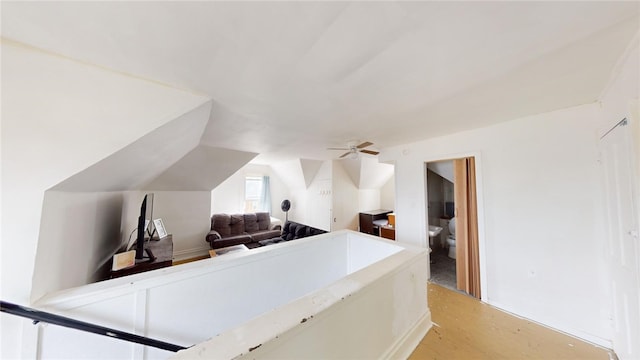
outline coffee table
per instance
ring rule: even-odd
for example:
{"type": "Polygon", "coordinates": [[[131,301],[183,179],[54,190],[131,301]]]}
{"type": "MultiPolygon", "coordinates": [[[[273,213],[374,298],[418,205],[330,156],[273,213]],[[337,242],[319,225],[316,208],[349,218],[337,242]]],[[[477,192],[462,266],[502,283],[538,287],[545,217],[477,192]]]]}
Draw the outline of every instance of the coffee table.
{"type": "Polygon", "coordinates": [[[249,250],[249,248],[243,244],[239,244],[241,245],[237,245],[216,249],[214,249],[216,255],[222,255],[236,252],[247,251],[249,250]]]}

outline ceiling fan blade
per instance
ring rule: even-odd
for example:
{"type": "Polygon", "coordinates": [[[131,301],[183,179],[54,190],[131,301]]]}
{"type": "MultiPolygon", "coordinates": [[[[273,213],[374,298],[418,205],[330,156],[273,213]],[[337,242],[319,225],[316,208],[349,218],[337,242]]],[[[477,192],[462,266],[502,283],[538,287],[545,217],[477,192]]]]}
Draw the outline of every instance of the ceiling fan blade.
{"type": "Polygon", "coordinates": [[[357,148],[360,149],[367,147],[371,145],[373,145],[373,143],[367,141],[365,142],[364,142],[359,145],[357,145],[357,148]]]}
{"type": "Polygon", "coordinates": [[[345,153],[338,158],[343,158],[351,154],[352,152],[350,151],[346,153],[345,153]]]}
{"type": "Polygon", "coordinates": [[[360,152],[373,155],[378,155],[379,153],[378,151],[366,150],[360,150],[360,152]]]}
{"type": "Polygon", "coordinates": [[[351,150],[348,148],[343,148],[329,147],[331,148],[327,148],[327,150],[351,150]]]}

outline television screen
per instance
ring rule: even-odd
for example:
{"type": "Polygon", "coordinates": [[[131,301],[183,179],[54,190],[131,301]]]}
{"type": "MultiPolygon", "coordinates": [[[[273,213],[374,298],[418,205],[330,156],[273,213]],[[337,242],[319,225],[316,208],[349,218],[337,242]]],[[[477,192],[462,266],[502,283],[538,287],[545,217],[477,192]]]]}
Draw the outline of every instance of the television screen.
{"type": "Polygon", "coordinates": [[[141,260],[145,258],[145,250],[148,255],[149,261],[153,261],[154,258],[152,254],[149,249],[145,249],[145,235],[152,216],[153,198],[153,193],[149,194],[146,194],[143,200],[141,205],[140,214],[138,220],[136,246],[136,260],[141,260]]]}
{"type": "Polygon", "coordinates": [[[152,238],[155,232],[155,228],[151,226],[153,219],[153,211],[154,195],[153,193],[149,193],[145,195],[146,199],[145,223],[145,224],[144,228],[147,233],[148,234],[150,239],[152,238]]]}

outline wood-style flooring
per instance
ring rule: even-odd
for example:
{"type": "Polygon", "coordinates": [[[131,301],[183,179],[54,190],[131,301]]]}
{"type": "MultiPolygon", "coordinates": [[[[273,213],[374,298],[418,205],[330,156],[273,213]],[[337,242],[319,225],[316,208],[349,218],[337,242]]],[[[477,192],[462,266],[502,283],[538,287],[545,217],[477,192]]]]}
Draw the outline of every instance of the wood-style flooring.
{"type": "Polygon", "coordinates": [[[207,259],[211,257],[208,255],[201,255],[203,256],[199,256],[191,258],[179,260],[174,260],[172,263],[173,266],[187,263],[200,260],[207,259]]]}
{"type": "Polygon", "coordinates": [[[433,326],[410,357],[409,360],[436,359],[599,359],[605,360],[616,359],[615,355],[607,349],[601,348],[527,320],[519,318],[477,300],[467,295],[430,283],[428,287],[428,299],[432,317],[433,326]]]}

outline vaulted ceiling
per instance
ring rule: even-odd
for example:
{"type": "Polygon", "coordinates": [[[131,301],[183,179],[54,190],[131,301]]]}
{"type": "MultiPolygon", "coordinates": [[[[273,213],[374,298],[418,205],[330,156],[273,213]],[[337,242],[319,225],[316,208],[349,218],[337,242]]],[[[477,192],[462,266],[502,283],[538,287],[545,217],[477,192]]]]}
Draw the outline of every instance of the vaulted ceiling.
{"type": "Polygon", "coordinates": [[[597,100],[622,52],[639,29],[639,2],[209,2],[2,2],[2,36],[77,60],[206,95],[213,99],[212,111],[201,140],[202,145],[258,153],[257,163],[295,158],[330,159],[342,153],[325,149],[357,141],[371,140],[379,148],[484,126],[520,117],[597,100]]]}

